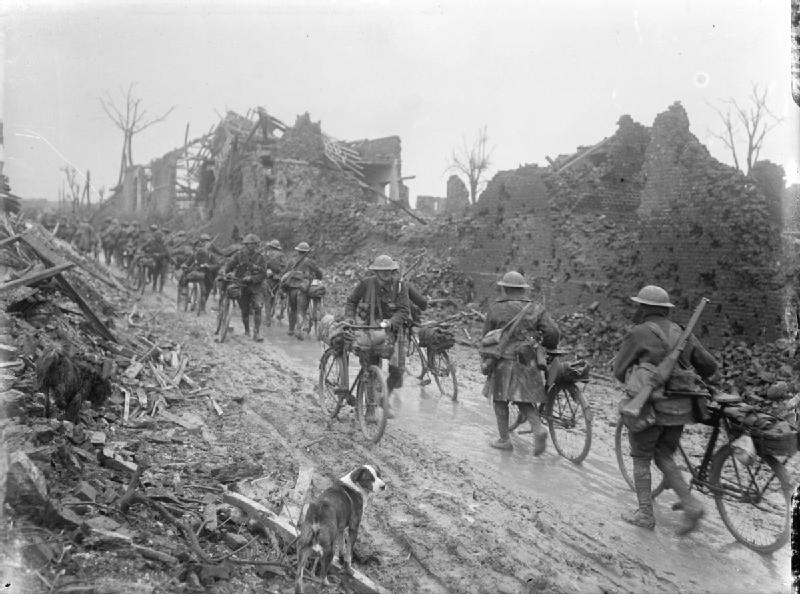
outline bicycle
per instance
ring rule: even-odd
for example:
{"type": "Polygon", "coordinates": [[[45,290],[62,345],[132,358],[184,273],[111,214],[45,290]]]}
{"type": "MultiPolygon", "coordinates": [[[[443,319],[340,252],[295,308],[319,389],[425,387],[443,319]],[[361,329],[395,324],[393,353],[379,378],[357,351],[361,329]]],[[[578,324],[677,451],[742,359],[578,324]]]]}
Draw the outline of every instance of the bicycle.
{"type": "Polygon", "coordinates": [[[458,384],[455,366],[451,360],[447,349],[420,344],[418,336],[413,332],[414,326],[407,328],[407,351],[405,359],[406,371],[414,377],[420,380],[424,386],[431,382],[423,378],[429,373],[433,378],[441,395],[456,403],[458,399],[458,384]]]}
{"type": "Polygon", "coordinates": [[[141,256],[137,264],[138,268],[135,278],[136,281],[135,288],[140,294],[144,294],[146,286],[152,281],[155,268],[155,259],[149,256],[141,256]]]}
{"type": "Polygon", "coordinates": [[[359,341],[352,331],[386,331],[384,326],[344,326],[341,334],[331,340],[331,345],[324,351],[320,360],[318,388],[322,409],[330,419],[336,419],[342,407],[346,403],[354,407],[359,425],[364,436],[373,443],[379,442],[385,431],[388,418],[389,397],[385,374],[379,364],[374,363],[375,359],[385,358],[391,355],[392,344],[375,346],[366,341],[359,341]],[[351,351],[359,358],[359,371],[352,383],[349,383],[349,361],[351,351]]]}
{"type": "MultiPolygon", "coordinates": [[[[678,447],[679,463],[683,462],[682,470],[690,472],[690,487],[714,498],[716,508],[725,526],[738,542],[759,553],[771,553],[785,545],[789,539],[791,523],[790,503],[792,488],[785,467],[776,457],[757,445],[755,459],[749,464],[739,461],[733,442],[747,432],[746,428],[739,427],[732,422],[726,410],[744,401],[742,396],[710,392],[709,417],[701,423],[712,428],[699,464],[695,465],[681,442],[678,447]],[[716,449],[721,432],[728,441],[716,449]],[[746,534],[748,523],[752,529],[753,535],[746,534]]],[[[619,418],[615,435],[615,450],[619,468],[629,487],[633,490],[632,469],[626,464],[631,463],[627,437],[628,429],[619,418]]],[[[667,488],[664,477],[660,473],[654,476],[652,494],[654,498],[667,488]]],[[[798,448],[795,441],[793,451],[798,448]]]]}
{"type": "Polygon", "coordinates": [[[230,328],[230,319],[233,308],[233,303],[237,302],[241,296],[243,282],[239,279],[232,275],[227,275],[221,278],[224,288],[220,292],[220,298],[217,316],[217,324],[215,334],[218,334],[217,342],[224,343],[230,328]]]}
{"type": "Polygon", "coordinates": [[[182,288],[179,284],[177,295],[177,309],[181,310],[181,304],[183,301],[183,312],[194,311],[199,317],[200,311],[200,299],[202,291],[201,285],[205,280],[205,264],[200,268],[185,272],[187,281],[182,288]]]}
{"type": "MultiPolygon", "coordinates": [[[[585,396],[585,388],[589,380],[589,369],[587,364],[580,359],[566,364],[559,359],[569,352],[557,350],[545,351],[544,367],[544,375],[546,390],[546,401],[538,405],[538,410],[541,420],[547,423],[549,433],[554,446],[559,455],[575,464],[581,464],[590,451],[592,439],[592,410],[585,396]]],[[[525,419],[520,415],[509,430],[514,431],[525,419]]],[[[531,431],[520,431],[520,435],[531,431]]]]}

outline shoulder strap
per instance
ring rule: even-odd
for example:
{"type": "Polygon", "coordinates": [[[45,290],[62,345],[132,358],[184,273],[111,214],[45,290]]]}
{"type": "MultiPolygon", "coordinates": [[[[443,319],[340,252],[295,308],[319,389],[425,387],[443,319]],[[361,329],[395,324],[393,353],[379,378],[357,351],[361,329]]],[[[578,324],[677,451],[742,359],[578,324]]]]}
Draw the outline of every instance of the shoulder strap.
{"type": "MultiPolygon", "coordinates": [[[[680,327],[675,324],[670,324],[669,339],[661,328],[655,322],[648,320],[644,324],[663,341],[668,351],[672,351],[677,345],[680,339],[681,333],[680,327]]],[[[679,364],[683,365],[682,360],[679,364]]]]}

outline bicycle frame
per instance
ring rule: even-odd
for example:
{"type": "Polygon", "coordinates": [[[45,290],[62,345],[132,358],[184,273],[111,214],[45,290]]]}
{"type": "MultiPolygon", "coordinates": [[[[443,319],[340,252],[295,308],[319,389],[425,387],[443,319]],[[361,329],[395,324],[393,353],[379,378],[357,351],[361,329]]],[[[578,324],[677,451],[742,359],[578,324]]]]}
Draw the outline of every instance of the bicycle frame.
{"type": "MultiPolygon", "coordinates": [[[[713,496],[719,494],[725,494],[743,496],[742,502],[754,504],[760,501],[771,481],[767,482],[761,490],[754,494],[749,490],[743,493],[739,490],[711,484],[708,478],[708,474],[712,458],[718,449],[716,444],[723,429],[729,444],[735,439],[728,419],[724,413],[724,407],[720,406],[718,410],[712,412],[712,418],[704,423],[713,427],[712,432],[707,442],[701,463],[694,467],[682,444],[678,444],[678,449],[691,475],[690,486],[695,486],[699,492],[713,496]]],[[[741,469],[746,471],[750,479],[746,482],[750,485],[758,483],[754,479],[763,467],[759,465],[755,475],[753,474],[752,467],[741,463],[741,469]]],[[[740,466],[734,462],[738,476],[740,466]]]]}

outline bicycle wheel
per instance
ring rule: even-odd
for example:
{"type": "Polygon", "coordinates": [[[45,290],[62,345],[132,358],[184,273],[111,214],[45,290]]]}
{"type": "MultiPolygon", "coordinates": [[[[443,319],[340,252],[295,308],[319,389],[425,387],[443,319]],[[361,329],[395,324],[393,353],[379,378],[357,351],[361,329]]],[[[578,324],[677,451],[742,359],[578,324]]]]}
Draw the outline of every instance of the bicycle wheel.
{"type": "Polygon", "coordinates": [[[217,315],[217,323],[216,327],[215,334],[219,334],[222,327],[223,322],[225,318],[226,306],[227,306],[228,298],[223,290],[219,301],[217,315]]]}
{"type": "Polygon", "coordinates": [[[197,282],[193,282],[190,289],[188,303],[189,311],[192,311],[199,315],[199,290],[197,282]]]}
{"type": "Polygon", "coordinates": [[[405,369],[408,374],[417,379],[421,379],[424,368],[424,364],[423,359],[424,355],[415,335],[410,335],[407,344],[407,349],[405,359],[405,369]]]}
{"type": "Polygon", "coordinates": [[[220,338],[219,342],[222,343],[226,339],[230,326],[230,320],[233,308],[232,305],[232,300],[229,298],[226,300],[223,317],[222,324],[220,331],[220,338]]]}
{"type": "Polygon", "coordinates": [[[746,466],[737,460],[730,445],[726,444],[715,453],[712,459],[709,480],[713,487],[715,503],[724,524],[736,539],[747,547],[760,553],[771,553],[785,545],[789,541],[791,522],[791,508],[790,503],[792,488],[785,468],[772,456],[759,457],[752,465],[746,466]]]}
{"type": "Polygon", "coordinates": [[[332,418],[336,418],[341,408],[344,399],[335,392],[341,388],[341,378],[340,353],[334,347],[330,347],[325,350],[320,361],[318,389],[321,404],[326,414],[332,418]]]}
{"type": "MultiPolygon", "coordinates": [[[[630,446],[628,436],[628,430],[620,417],[618,417],[615,435],[615,449],[618,466],[623,477],[631,490],[635,490],[633,480],[633,462],[630,453],[630,446]]],[[[666,482],[663,474],[654,463],[651,463],[651,473],[652,481],[651,490],[651,496],[655,497],[661,493],[666,487],[666,482]]]]}
{"type": "Polygon", "coordinates": [[[578,386],[574,384],[555,384],[549,391],[545,413],[551,438],[555,448],[561,456],[576,464],[580,464],[586,457],[591,446],[592,434],[592,413],[587,401],[578,386]]]}
{"type": "Polygon", "coordinates": [[[383,436],[388,418],[387,413],[389,405],[388,391],[384,372],[375,364],[360,370],[357,383],[356,406],[356,415],[363,434],[373,443],[377,443],[383,436]]]}
{"type": "Polygon", "coordinates": [[[446,351],[435,351],[430,353],[429,369],[437,385],[442,396],[456,403],[458,396],[458,386],[455,367],[451,361],[446,351]]]}

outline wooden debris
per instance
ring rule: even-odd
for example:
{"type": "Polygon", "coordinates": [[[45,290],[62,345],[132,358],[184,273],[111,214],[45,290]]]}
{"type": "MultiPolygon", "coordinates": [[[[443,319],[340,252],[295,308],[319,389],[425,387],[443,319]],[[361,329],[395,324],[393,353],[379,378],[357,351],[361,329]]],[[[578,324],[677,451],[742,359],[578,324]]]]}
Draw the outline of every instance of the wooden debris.
{"type": "Polygon", "coordinates": [[[135,360],[134,359],[125,371],[125,376],[130,379],[135,379],[143,368],[143,364],[135,360]]]}
{"type": "MultiPolygon", "coordinates": [[[[55,276],[63,292],[69,296],[81,309],[95,331],[102,337],[112,342],[116,342],[116,338],[105,325],[94,313],[91,308],[81,296],[70,284],[63,275],[60,273],[55,276]]],[[[24,235],[19,239],[33,250],[46,266],[52,267],[64,262],[58,262],[60,258],[34,238],[28,235],[24,235]]]]}
{"type": "Polygon", "coordinates": [[[8,291],[21,286],[27,286],[52,277],[74,266],[70,263],[66,263],[30,273],[22,277],[6,283],[0,286],[0,292],[8,291]]]}
{"type": "Polygon", "coordinates": [[[211,395],[212,394],[207,394],[208,398],[213,409],[216,412],[218,416],[222,416],[223,412],[222,408],[219,405],[211,395]]]}
{"type": "Polygon", "coordinates": [[[203,498],[204,504],[203,515],[204,528],[210,532],[216,532],[218,527],[217,518],[217,511],[216,498],[213,493],[206,493],[203,498]]]}
{"type": "Polygon", "coordinates": [[[123,415],[123,423],[127,423],[129,421],[130,409],[130,390],[120,386],[121,391],[122,391],[124,396],[123,415]]]}

